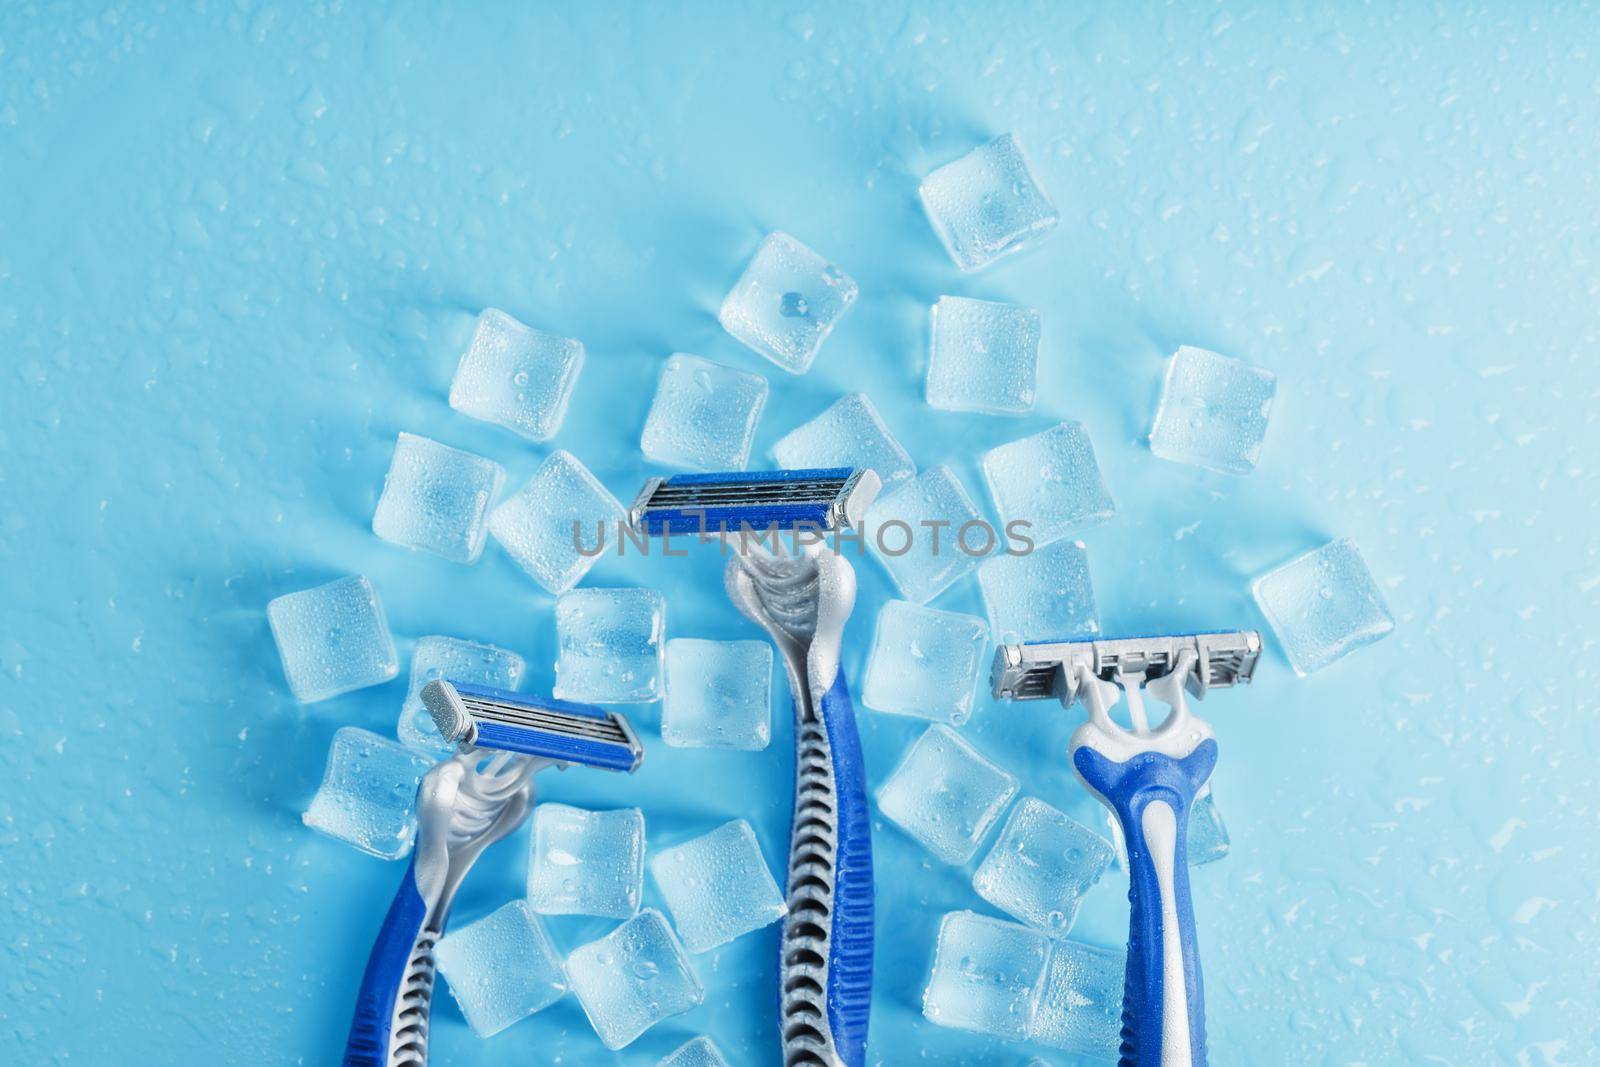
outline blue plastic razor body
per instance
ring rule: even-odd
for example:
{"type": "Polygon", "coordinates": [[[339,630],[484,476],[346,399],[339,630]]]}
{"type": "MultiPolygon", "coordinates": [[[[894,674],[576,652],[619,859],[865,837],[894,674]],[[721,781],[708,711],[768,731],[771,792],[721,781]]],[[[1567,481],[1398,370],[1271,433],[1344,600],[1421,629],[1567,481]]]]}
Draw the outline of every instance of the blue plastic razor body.
{"type": "Polygon", "coordinates": [[[861,748],[847,682],[841,670],[821,701],[817,722],[808,720],[801,708],[796,706],[797,753],[795,814],[791,835],[789,891],[790,914],[785,923],[780,972],[785,978],[780,995],[785,1044],[792,1049],[813,1041],[821,1048],[831,1047],[843,1067],[864,1067],[872,988],[874,929],[874,887],[869,810],[861,748]],[[823,1021],[810,1015],[806,1003],[815,1001],[812,970],[826,948],[824,987],[826,1031],[806,1032],[823,1021]],[[820,865],[832,837],[831,887],[820,865]],[[824,922],[829,933],[825,939],[816,936],[824,922]]]}
{"type": "Polygon", "coordinates": [[[1218,755],[1217,742],[1208,737],[1182,758],[1148,750],[1117,763],[1087,745],[1073,749],[1074,768],[1087,787],[1115,814],[1124,835],[1130,879],[1130,916],[1120,1057],[1120,1067],[1203,1067],[1207,1063],[1202,979],[1188,879],[1187,830],[1190,807],[1210,776],[1218,755]]]}
{"type": "Polygon", "coordinates": [[[414,961],[422,953],[426,958],[425,979],[428,989],[416,988],[403,991],[431,996],[432,974],[431,953],[439,931],[426,932],[428,908],[417,887],[415,864],[409,865],[375,942],[365,970],[342,1062],[343,1067],[391,1067],[401,1049],[420,1040],[421,1062],[425,1062],[428,1014],[425,1008],[411,1018],[404,1018],[395,1011],[414,961]]]}

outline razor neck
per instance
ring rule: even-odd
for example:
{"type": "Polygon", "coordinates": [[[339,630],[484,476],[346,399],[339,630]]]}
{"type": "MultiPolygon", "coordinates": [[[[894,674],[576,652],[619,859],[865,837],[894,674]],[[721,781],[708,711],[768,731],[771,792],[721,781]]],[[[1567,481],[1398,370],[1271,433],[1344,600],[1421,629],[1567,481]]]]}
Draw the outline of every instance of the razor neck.
{"type": "Polygon", "coordinates": [[[742,555],[730,559],[724,581],[731,601],[746,616],[769,634],[783,659],[798,711],[811,720],[839,674],[843,628],[854,606],[856,587],[854,571],[844,558],[818,545],[809,545],[801,555],[789,557],[742,555]]]}

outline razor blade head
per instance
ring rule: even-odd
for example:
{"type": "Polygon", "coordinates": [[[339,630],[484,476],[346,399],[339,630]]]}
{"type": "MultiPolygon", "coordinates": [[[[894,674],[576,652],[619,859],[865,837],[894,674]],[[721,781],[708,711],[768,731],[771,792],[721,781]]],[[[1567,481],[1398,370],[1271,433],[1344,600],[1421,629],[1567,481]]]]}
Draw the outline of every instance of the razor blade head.
{"type": "Polygon", "coordinates": [[[787,530],[805,528],[829,531],[858,526],[882,486],[878,474],[867,468],[840,467],[772,471],[689,474],[649,478],[633,502],[629,516],[635,529],[651,537],[663,534],[787,530]]]}
{"type": "Polygon", "coordinates": [[[1018,700],[1057,699],[1068,708],[1079,698],[1078,669],[1080,663],[1101,680],[1116,681],[1123,676],[1152,680],[1166,676],[1174,667],[1181,652],[1188,648],[1195,653],[1195,662],[1184,681],[1185,689],[1201,700],[1209,690],[1250,682],[1262,649],[1261,635],[1256,630],[1072,642],[1047,642],[1001,645],[996,652],[990,679],[996,699],[1018,700]]]}
{"type": "Polygon", "coordinates": [[[598,707],[550,698],[538,697],[487,687],[453,683],[442,679],[428,682],[419,695],[442,735],[452,744],[465,748],[489,749],[544,758],[563,765],[573,764],[632,773],[642,763],[643,749],[626,718],[598,707]]]}

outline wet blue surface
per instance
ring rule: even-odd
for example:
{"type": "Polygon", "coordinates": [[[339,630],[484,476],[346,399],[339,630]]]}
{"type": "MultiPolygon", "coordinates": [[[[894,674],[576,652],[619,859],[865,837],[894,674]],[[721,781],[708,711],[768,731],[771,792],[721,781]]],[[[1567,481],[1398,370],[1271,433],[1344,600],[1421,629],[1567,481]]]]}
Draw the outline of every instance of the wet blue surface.
{"type": "MultiPolygon", "coordinates": [[[[1068,417],[1088,426],[1118,511],[1083,535],[1107,632],[1264,625],[1247,591],[1251,577],[1336,535],[1359,544],[1398,622],[1389,638],[1303,680],[1273,651],[1252,688],[1218,693],[1203,706],[1222,743],[1215,786],[1234,852],[1193,873],[1215,1063],[1583,1063],[1600,1058],[1600,816],[1594,654],[1599,635],[1600,246],[1593,220],[1600,145],[1590,10],[1581,5],[1106,7],[947,5],[591,5],[570,9],[243,3],[171,5],[12,4],[0,20],[0,736],[0,938],[7,966],[0,1057],[14,1063],[328,1062],[342,1041],[367,951],[403,870],[314,835],[298,822],[336,727],[394,728],[405,678],[304,709],[289,699],[263,615],[270,597],[355,572],[375,582],[405,660],[418,635],[449,633],[522,651],[536,687],[552,682],[552,603],[495,546],[470,570],[379,541],[367,528],[397,431],[408,430],[495,458],[519,486],[546,451],[451,411],[444,400],[469,315],[488,304],[586,343],[589,359],[558,437],[626,500],[647,470],[636,445],[661,359],[678,349],[765,374],[773,386],[754,455],[847,390],[866,390],[921,466],[949,462],[984,509],[979,453],[1068,417]],[[1019,134],[1063,220],[1042,248],[969,278],[957,273],[921,214],[915,183],[927,170],[1006,130],[1019,134]],[[1187,342],[1270,368],[1280,383],[1260,468],[1237,479],[1159,461],[1143,444],[1167,354],[1187,342]],[[1026,303],[1044,314],[1038,404],[1021,420],[928,411],[920,400],[928,305],[944,293],[1026,303]],[[791,378],[723,335],[713,312],[765,232],[782,227],[858,280],[862,293],[805,377],[791,378]]],[[[434,1034],[440,1063],[647,1063],[707,1031],[741,1064],[773,1061],[774,929],[697,958],[708,1001],[615,1055],[603,1051],[571,998],[485,1042],[443,997],[434,1034]]],[[[917,1007],[940,914],[981,905],[968,881],[885,824],[875,836],[882,879],[872,1062],[1021,1063],[1036,1051],[929,1026],[917,1007]]],[[[540,781],[552,800],[644,807],[652,845],[676,844],[734,816],[749,818],[776,866],[789,809],[786,725],[764,754],[701,752],[661,746],[641,709],[651,756],[633,779],[572,772],[540,781]]],[[[1072,715],[981,700],[963,733],[1049,803],[1092,817],[1064,759],[1072,715]]],[[[667,595],[669,636],[754,637],[722,598],[714,557],[604,561],[587,584],[652,584],[667,595]]],[[[486,914],[521,889],[526,834],[489,854],[459,900],[460,919],[486,914]]],[[[879,783],[922,723],[862,712],[868,778],[879,783]]],[[[1114,945],[1127,919],[1120,886],[1110,877],[1089,895],[1074,935],[1114,945]]],[[[869,561],[844,663],[858,680],[887,577],[869,561]]],[[[606,921],[554,920],[563,950],[602,934],[606,921]]],[[[980,611],[970,576],[934,605],[980,611]]]]}

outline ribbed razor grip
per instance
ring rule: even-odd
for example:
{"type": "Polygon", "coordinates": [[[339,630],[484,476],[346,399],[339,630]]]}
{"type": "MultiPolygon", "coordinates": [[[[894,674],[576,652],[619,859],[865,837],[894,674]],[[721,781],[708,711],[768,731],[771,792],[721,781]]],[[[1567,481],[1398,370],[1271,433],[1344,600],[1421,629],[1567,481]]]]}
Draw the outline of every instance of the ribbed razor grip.
{"type": "Polygon", "coordinates": [[[427,908],[416,886],[414,866],[408,868],[369,957],[342,1063],[346,1067],[425,1067],[428,1061],[428,1034],[435,974],[433,951],[439,934],[428,924],[427,908]]]}
{"type": "Polygon", "coordinates": [[[780,964],[783,1067],[863,1067],[872,985],[873,932],[873,880],[869,815],[860,746],[850,695],[841,670],[813,717],[796,710],[796,791],[788,870],[788,915],[784,924],[780,964]]]}
{"type": "Polygon", "coordinates": [[[1140,753],[1119,764],[1087,746],[1076,749],[1072,760],[1082,780],[1114,811],[1124,834],[1130,878],[1130,920],[1119,1067],[1204,1067],[1207,1061],[1202,980],[1189,887],[1186,838],[1188,818],[1194,799],[1209,778],[1217,757],[1217,742],[1208,738],[1182,759],[1155,752],[1140,753]]]}

